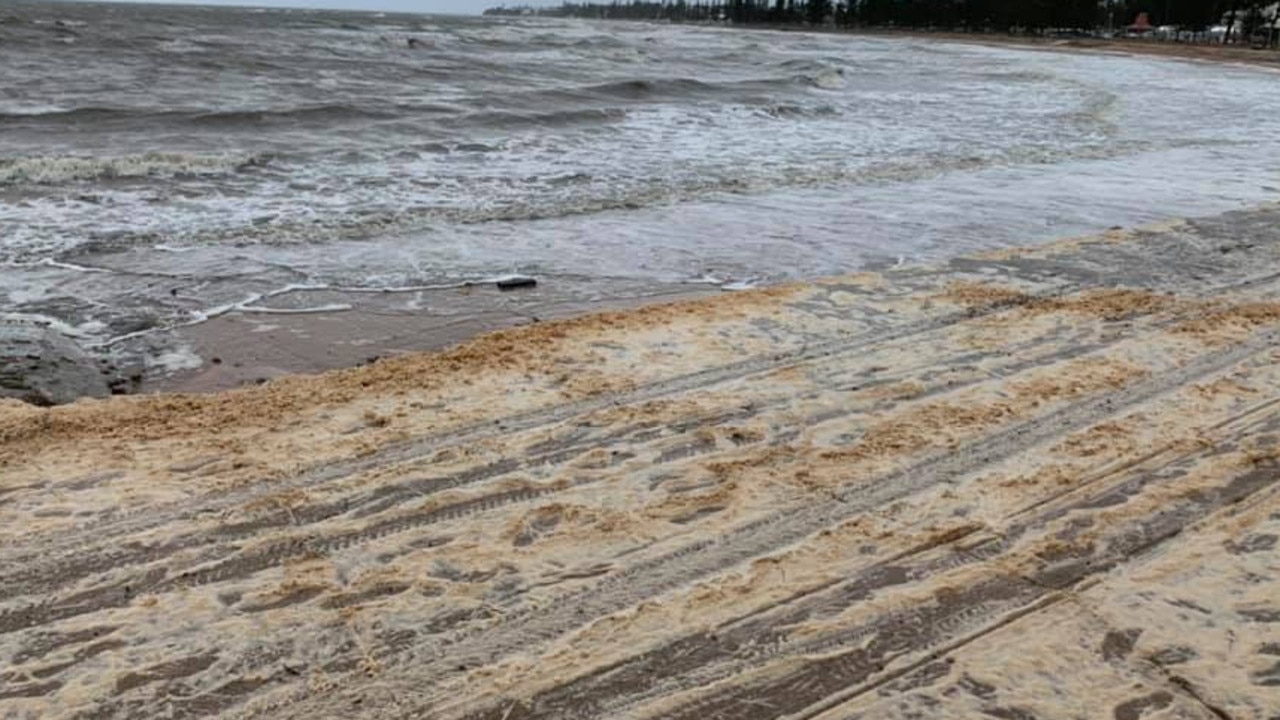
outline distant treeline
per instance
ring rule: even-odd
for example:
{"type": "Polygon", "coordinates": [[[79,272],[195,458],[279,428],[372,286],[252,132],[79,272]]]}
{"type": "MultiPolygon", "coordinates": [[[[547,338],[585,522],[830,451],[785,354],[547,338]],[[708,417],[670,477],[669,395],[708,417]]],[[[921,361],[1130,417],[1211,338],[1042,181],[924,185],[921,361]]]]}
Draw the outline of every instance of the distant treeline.
{"type": "Polygon", "coordinates": [[[1145,12],[1153,25],[1168,25],[1195,31],[1226,22],[1231,27],[1242,25],[1246,38],[1255,30],[1266,30],[1276,22],[1274,1],[1238,0],[664,0],[616,0],[612,2],[566,3],[557,9],[499,8],[485,12],[498,15],[531,14],[607,19],[666,20],[679,22],[724,21],[740,24],[794,24],[986,31],[1018,31],[1123,29],[1145,12]]]}

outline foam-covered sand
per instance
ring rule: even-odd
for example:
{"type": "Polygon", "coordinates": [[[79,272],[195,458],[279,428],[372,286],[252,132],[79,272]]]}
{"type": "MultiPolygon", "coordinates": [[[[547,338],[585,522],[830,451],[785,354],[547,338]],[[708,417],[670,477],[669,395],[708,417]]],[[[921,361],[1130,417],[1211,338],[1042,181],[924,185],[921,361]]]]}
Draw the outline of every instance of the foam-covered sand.
{"type": "Polygon", "coordinates": [[[217,394],[139,396],[47,409],[0,403],[0,716],[37,717],[823,718],[964,717],[1269,718],[1280,705],[1280,496],[1280,362],[1280,209],[1265,208],[1018,251],[533,325],[485,336],[450,350],[217,394]]]}

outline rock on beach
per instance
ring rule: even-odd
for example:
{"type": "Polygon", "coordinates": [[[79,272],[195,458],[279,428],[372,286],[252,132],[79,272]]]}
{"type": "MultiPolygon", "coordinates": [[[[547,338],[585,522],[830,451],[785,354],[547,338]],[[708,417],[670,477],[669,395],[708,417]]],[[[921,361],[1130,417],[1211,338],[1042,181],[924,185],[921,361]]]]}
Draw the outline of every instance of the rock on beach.
{"type": "Polygon", "coordinates": [[[34,322],[0,320],[0,398],[10,398],[44,406],[66,404],[82,397],[104,397],[110,395],[108,383],[97,362],[74,342],[46,325],[34,322]]]}

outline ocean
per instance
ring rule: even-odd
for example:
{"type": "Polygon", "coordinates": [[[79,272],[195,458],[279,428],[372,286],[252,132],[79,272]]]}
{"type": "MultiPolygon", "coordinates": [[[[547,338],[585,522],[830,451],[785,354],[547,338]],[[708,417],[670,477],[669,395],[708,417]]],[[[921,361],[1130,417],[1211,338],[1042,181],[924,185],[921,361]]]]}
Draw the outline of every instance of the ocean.
{"type": "Polygon", "coordinates": [[[742,287],[920,262],[1176,217],[1208,214],[1280,198],[1280,77],[1262,69],[1110,55],[1060,53],[893,38],[531,18],[432,17],[373,13],[21,2],[0,7],[0,317],[47,319],[90,349],[163,371],[199,365],[174,331],[233,312],[341,313],[379,297],[379,313],[431,313],[433,293],[511,274],[534,276],[544,290],[591,301],[649,286],[742,287]]]}

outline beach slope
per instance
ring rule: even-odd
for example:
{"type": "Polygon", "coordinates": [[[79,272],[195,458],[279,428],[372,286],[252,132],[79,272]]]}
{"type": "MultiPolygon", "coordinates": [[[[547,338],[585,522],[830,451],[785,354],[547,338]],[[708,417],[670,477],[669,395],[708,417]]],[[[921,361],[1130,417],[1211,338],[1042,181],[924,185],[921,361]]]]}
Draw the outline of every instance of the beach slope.
{"type": "Polygon", "coordinates": [[[42,410],[6,400],[0,410],[0,717],[469,718],[847,718],[1272,717],[1280,699],[1280,209],[1271,207],[992,255],[516,328],[446,351],[214,395],[125,397],[42,410]]]}

